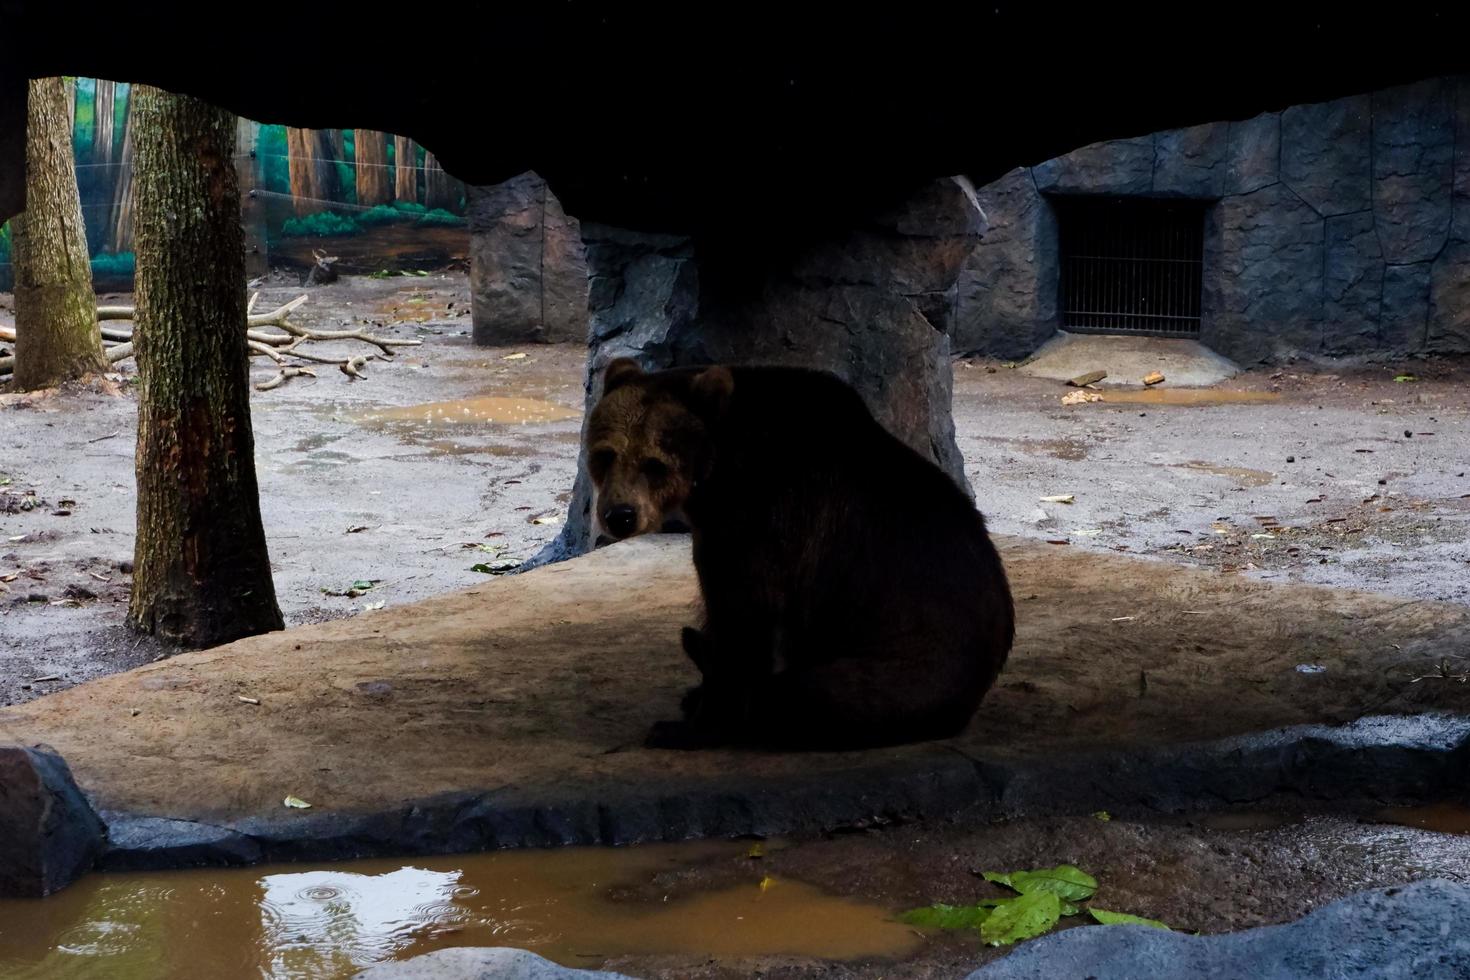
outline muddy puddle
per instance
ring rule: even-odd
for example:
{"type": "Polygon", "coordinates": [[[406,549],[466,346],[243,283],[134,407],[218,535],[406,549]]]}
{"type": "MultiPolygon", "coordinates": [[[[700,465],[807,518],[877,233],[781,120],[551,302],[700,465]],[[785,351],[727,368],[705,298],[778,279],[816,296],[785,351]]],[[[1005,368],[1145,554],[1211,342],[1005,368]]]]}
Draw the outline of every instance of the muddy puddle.
{"type": "Polygon", "coordinates": [[[102,977],[118,980],[166,977],[255,978],[346,978],[369,965],[453,946],[516,946],[570,966],[595,967],[611,955],[690,954],[720,958],[780,954],[838,959],[901,956],[914,952],[921,940],[884,908],[830,895],[802,882],[763,875],[758,861],[745,858],[749,843],[704,842],[631,848],[504,852],[424,859],[352,861],[315,868],[296,865],[89,876],[57,895],[41,901],[0,900],[0,975],[10,980],[61,980],[102,977]],[[748,880],[717,891],[663,893],[656,882],[698,865],[724,860],[749,864],[748,880]]]}
{"type": "Polygon", "coordinates": [[[354,421],[365,423],[406,423],[451,426],[465,424],[533,424],[563,421],[579,417],[581,412],[553,402],[530,397],[486,395],[461,399],[405,406],[377,408],[354,416],[354,421]]]}
{"type": "Polygon", "coordinates": [[[1150,388],[1146,389],[1105,389],[1100,392],[1103,402],[1137,404],[1174,405],[1208,405],[1271,402],[1280,400],[1280,393],[1204,388],[1150,388]]]}
{"type": "Polygon", "coordinates": [[[1231,479],[1246,487],[1253,487],[1269,485],[1275,481],[1275,475],[1267,471],[1213,464],[1201,461],[1192,461],[1184,464],[1171,464],[1178,468],[1194,470],[1231,479]]]}
{"type": "Polygon", "coordinates": [[[1377,821],[1449,834],[1470,834],[1470,805],[1451,802],[1443,802],[1428,805],[1384,808],[1375,815],[1377,821]]]}

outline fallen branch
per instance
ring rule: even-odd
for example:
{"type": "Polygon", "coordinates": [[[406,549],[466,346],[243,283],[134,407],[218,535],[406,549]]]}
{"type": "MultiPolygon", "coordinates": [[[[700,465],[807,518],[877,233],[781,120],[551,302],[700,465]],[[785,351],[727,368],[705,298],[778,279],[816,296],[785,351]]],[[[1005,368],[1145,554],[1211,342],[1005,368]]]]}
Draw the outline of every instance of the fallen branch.
{"type": "MultiPolygon", "coordinates": [[[[335,365],[351,380],[368,380],[364,370],[369,361],[380,358],[392,359],[396,347],[421,346],[421,340],[401,340],[377,336],[358,329],[330,330],[314,330],[290,322],[289,316],[308,300],[308,295],[303,295],[271,311],[260,314],[251,313],[261,294],[255,292],[247,303],[247,346],[251,355],[269,357],[280,369],[276,377],[256,386],[257,390],[266,391],[281,386],[291,378],[302,376],[316,377],[315,373],[298,363],[289,363],[288,358],[309,362],[335,365]],[[306,342],[357,341],[375,346],[382,353],[344,357],[316,354],[300,349],[306,342]]],[[[111,364],[134,356],[133,331],[128,328],[101,326],[106,358],[111,364]]],[[[98,307],[98,321],[133,320],[137,309],[127,306],[98,307]]],[[[14,357],[0,357],[0,375],[13,373],[14,357]]],[[[0,340],[14,340],[14,328],[0,327],[0,340]]]]}
{"type": "Polygon", "coordinates": [[[256,391],[268,391],[280,386],[292,377],[304,376],[316,378],[316,373],[308,368],[296,366],[286,366],[281,369],[275,377],[267,381],[255,385],[256,391]]]}

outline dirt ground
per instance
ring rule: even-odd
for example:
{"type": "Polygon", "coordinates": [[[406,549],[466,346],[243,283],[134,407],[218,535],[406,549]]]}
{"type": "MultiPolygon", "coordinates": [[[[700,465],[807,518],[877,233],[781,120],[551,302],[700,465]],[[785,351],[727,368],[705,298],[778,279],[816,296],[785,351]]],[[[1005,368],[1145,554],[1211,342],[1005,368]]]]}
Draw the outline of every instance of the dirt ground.
{"type": "MultiPolygon", "coordinates": [[[[1343,585],[1410,597],[1470,602],[1470,363],[1448,361],[1256,369],[1221,386],[1275,399],[1242,403],[1061,405],[1062,385],[1025,377],[996,363],[963,361],[956,365],[955,412],[958,440],[981,507],[995,531],[1065,542],[1076,551],[1113,550],[1217,569],[1240,577],[1343,585]],[[1039,501],[1073,494],[1071,505],[1039,501]]],[[[472,566],[528,556],[557,533],[574,475],[585,352],[577,346],[480,349],[469,344],[468,285],[463,272],[420,277],[350,278],[312,290],[298,317],[308,325],[370,324],[387,335],[424,340],[392,362],[372,362],[367,382],[353,382],[331,370],[255,396],[254,420],[264,516],[279,600],[289,625],[340,618],[380,602],[395,605],[469,585],[483,577],[472,566]],[[364,597],[331,597],[361,580],[378,580],[364,597]]],[[[81,390],[45,397],[0,394],[0,651],[0,704],[14,704],[92,677],[150,661],[166,651],[122,628],[132,553],[135,400],[124,383],[121,397],[81,390]]],[[[293,279],[267,282],[258,309],[301,294],[293,279]]],[[[262,382],[274,373],[257,357],[251,377],[262,382]]],[[[9,297],[0,294],[0,321],[9,321],[9,297]]]]}

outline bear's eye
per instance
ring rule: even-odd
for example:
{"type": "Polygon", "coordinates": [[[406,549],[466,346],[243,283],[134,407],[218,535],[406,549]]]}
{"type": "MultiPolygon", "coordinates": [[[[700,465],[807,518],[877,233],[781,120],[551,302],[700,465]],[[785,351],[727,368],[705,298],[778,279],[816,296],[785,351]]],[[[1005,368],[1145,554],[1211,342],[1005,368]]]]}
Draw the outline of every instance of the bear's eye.
{"type": "Polygon", "coordinates": [[[669,467],[659,459],[647,458],[642,461],[640,467],[644,475],[651,480],[657,481],[667,478],[670,472],[669,467]]]}
{"type": "Polygon", "coordinates": [[[589,468],[595,472],[605,472],[611,468],[616,458],[616,452],[609,449],[602,449],[593,452],[589,459],[589,468]]]}

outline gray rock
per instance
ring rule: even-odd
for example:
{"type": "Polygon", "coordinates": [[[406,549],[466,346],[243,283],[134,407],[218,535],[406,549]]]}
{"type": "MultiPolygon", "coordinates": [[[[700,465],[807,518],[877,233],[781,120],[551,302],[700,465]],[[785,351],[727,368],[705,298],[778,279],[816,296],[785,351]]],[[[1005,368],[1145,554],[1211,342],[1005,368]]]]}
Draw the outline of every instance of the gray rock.
{"type": "Polygon", "coordinates": [[[1373,95],[1373,210],[1384,257],[1389,263],[1406,264],[1432,260],[1441,251],[1449,235],[1455,147],[1452,92],[1442,80],[1434,79],[1416,84],[1390,89],[1373,95]]]}
{"type": "Polygon", "coordinates": [[[1289,107],[1281,115],[1281,145],[1280,178],[1320,214],[1327,215],[1367,210],[1372,204],[1371,140],[1373,103],[1370,96],[1358,96],[1329,102],[1289,107]]]}
{"type": "Polygon", "coordinates": [[[1281,113],[1268,113],[1243,121],[1229,123],[1228,161],[1224,194],[1245,194],[1280,180],[1281,132],[1281,113]]]}
{"type": "Polygon", "coordinates": [[[64,760],[50,746],[0,746],[0,897],[40,898],[58,891],[89,870],[104,847],[106,831],[101,821],[76,785],[64,760]]]}
{"type": "Polygon", "coordinates": [[[989,220],[989,228],[964,263],[959,280],[955,321],[950,333],[956,351],[977,351],[992,356],[1018,360],[1032,353],[1054,333],[1058,324],[1057,289],[1047,287],[1057,281],[1059,258],[1057,220],[1051,205],[1038,193],[1029,170],[1022,167],[982,189],[979,200],[989,220]]]}
{"type": "Polygon", "coordinates": [[[1155,141],[1152,193],[1156,195],[1204,199],[1218,198],[1226,191],[1230,168],[1230,125],[1222,122],[1160,132],[1155,141]]]}
{"type": "Polygon", "coordinates": [[[1463,927],[1470,918],[1470,886],[1441,880],[1429,881],[1360,893],[1321,908],[1296,922],[1219,935],[1197,936],[1139,926],[1087,926],[1069,929],[1025,943],[1013,953],[970,974],[967,980],[1133,980],[1147,976],[1180,980],[1297,980],[1332,977],[1336,980],[1419,980],[1470,977],[1470,932],[1463,927]]]}
{"type": "Polygon", "coordinates": [[[1442,354],[1470,353],[1470,275],[1466,274],[1470,266],[1470,241],[1451,242],[1431,267],[1428,332],[1425,347],[1429,351],[1442,354]]]}
{"type": "Polygon", "coordinates": [[[1154,137],[1150,136],[1096,143],[1032,167],[1037,187],[1042,193],[1147,194],[1153,189],[1154,137]]]}
{"type": "Polygon", "coordinates": [[[532,342],[576,342],[585,339],[587,326],[587,278],[579,225],[567,216],[543,179],[529,171],[499,185],[466,188],[470,236],[472,330],[474,343],[486,345],[532,342]]]}
{"type": "Polygon", "coordinates": [[[1452,182],[1452,213],[1451,240],[1459,242],[1470,241],[1470,76],[1460,76],[1452,81],[1455,116],[1454,129],[1456,138],[1452,182]]]}
{"type": "Polygon", "coordinates": [[[1383,277],[1379,336],[1376,348],[1385,352],[1406,353],[1422,351],[1426,343],[1430,300],[1431,262],[1423,262],[1410,265],[1387,265],[1383,277]]]}
{"type": "Polygon", "coordinates": [[[1377,348],[1384,273],[1384,266],[1371,212],[1365,211],[1325,218],[1325,242],[1323,310],[1324,332],[1323,342],[1324,352],[1331,354],[1362,352],[1377,348]]]}
{"type": "MultiPolygon", "coordinates": [[[[599,400],[601,370],[615,357],[632,356],[647,370],[710,363],[755,363],[812,367],[830,371],[854,386],[881,424],[947,471],[969,493],[950,411],[952,378],[949,337],[961,268],[985,229],[985,216],[968,181],[956,178],[926,183],[903,204],[829,238],[752,255],[742,250],[700,248],[698,241],[589,225],[584,230],[589,272],[590,342],[587,407],[599,400]]],[[[522,568],[530,568],[585,552],[592,546],[591,490],[582,459],[562,535],[522,568]]]]}
{"type": "Polygon", "coordinates": [[[1246,195],[1224,198],[1207,216],[1205,239],[1204,313],[1200,341],[1240,362],[1299,352],[1316,352],[1321,349],[1322,327],[1321,317],[1324,222],[1312,208],[1283,184],[1275,184],[1246,195]]]}
{"type": "Polygon", "coordinates": [[[497,948],[464,947],[437,950],[402,961],[378,964],[355,975],[355,980],[578,980],[596,978],[607,980],[634,980],[624,975],[607,971],[576,969],[561,966],[526,950],[501,947],[497,948]]]}

